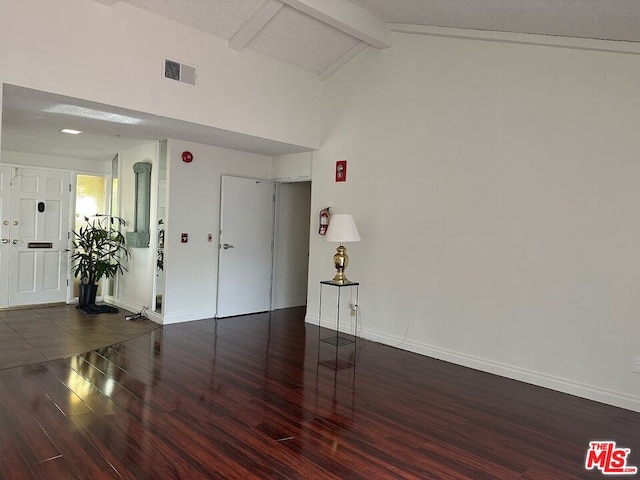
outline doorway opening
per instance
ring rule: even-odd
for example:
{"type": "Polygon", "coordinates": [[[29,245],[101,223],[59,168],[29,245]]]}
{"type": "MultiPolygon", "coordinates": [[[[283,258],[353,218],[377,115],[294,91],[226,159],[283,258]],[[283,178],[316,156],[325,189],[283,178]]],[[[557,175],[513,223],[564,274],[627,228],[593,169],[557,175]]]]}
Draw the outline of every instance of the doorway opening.
{"type": "Polygon", "coordinates": [[[220,318],[306,305],[308,274],[311,195],[311,182],[282,183],[223,175],[221,181],[220,239],[218,262],[217,305],[216,317],[220,318]]]}
{"type": "MultiPolygon", "coordinates": [[[[105,176],[92,175],[86,174],[76,174],[76,195],[75,200],[74,231],[78,232],[80,228],[88,223],[86,219],[99,215],[107,215],[109,211],[108,208],[108,189],[110,185],[105,176]]],[[[74,276],[70,301],[78,297],[80,280],[74,276]]],[[[104,285],[99,285],[97,296],[103,296],[103,291],[104,285]]]]}
{"type": "Polygon", "coordinates": [[[275,241],[273,270],[272,310],[306,305],[307,295],[311,208],[311,181],[290,183],[279,183],[276,187],[275,241]]]}

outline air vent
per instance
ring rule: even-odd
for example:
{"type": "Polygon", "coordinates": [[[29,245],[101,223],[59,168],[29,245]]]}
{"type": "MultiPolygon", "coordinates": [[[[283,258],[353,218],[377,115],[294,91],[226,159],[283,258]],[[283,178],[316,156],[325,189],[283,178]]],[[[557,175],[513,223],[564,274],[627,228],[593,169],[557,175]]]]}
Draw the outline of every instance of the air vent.
{"type": "Polygon", "coordinates": [[[195,86],[197,76],[195,67],[177,62],[172,60],[165,59],[164,66],[164,78],[173,80],[190,85],[195,86]]]}

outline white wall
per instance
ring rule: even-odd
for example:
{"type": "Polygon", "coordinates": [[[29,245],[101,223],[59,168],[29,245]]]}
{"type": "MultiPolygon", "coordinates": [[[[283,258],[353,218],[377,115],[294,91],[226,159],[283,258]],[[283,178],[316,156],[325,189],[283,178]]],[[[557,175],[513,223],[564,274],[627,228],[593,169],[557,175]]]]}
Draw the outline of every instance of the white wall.
{"type": "Polygon", "coordinates": [[[312,173],[312,160],[313,152],[301,152],[303,153],[276,156],[272,158],[272,170],[273,180],[280,181],[291,181],[310,180],[312,173]]]}
{"type": "MultiPolygon", "coordinates": [[[[152,164],[152,195],[151,201],[152,211],[150,229],[154,232],[155,219],[157,187],[153,187],[157,184],[158,156],[158,143],[153,143],[121,151],[119,155],[119,175],[118,179],[119,191],[119,214],[126,222],[125,232],[134,232],[135,222],[135,175],[133,171],[133,165],[138,162],[143,162],[152,164]]],[[[118,285],[117,300],[132,311],[140,311],[143,307],[152,308],[152,295],[156,256],[155,239],[152,238],[150,247],[144,248],[132,248],[128,246],[130,257],[125,274],[119,278],[118,285]]]]}
{"type": "MultiPolygon", "coordinates": [[[[640,55],[446,37],[394,34],[392,49],[366,51],[325,82],[323,105],[324,146],[314,153],[312,212],[331,204],[335,213],[353,213],[363,241],[349,246],[349,278],[359,281],[363,336],[428,355],[640,411],[640,376],[631,372],[632,357],[640,355],[640,294],[640,173],[638,128],[640,124],[640,55]],[[348,182],[333,183],[333,170],[337,159],[348,159],[348,182]]],[[[318,281],[331,278],[333,246],[312,235],[311,243],[309,305],[318,305],[318,281]]],[[[510,38],[522,43],[533,37],[517,35],[510,38]]],[[[601,42],[603,49],[614,49],[616,44],[601,42]]],[[[313,308],[307,320],[317,322],[313,308]]]]}
{"type": "Polygon", "coordinates": [[[220,178],[223,174],[262,179],[269,179],[271,175],[271,157],[170,139],[168,143],[167,198],[165,252],[165,295],[163,299],[163,323],[172,323],[212,317],[216,315],[216,298],[219,228],[220,188],[220,178]],[[195,159],[190,163],[181,162],[182,151],[190,151],[195,159]],[[181,243],[180,239],[181,233],[189,233],[189,243],[181,243]],[[213,242],[207,242],[208,233],[213,233],[213,242]]]}
{"type": "Polygon", "coordinates": [[[306,304],[307,289],[310,217],[311,187],[310,182],[278,184],[277,188],[274,264],[273,293],[273,308],[277,309],[298,306],[306,304]]]}
{"type": "Polygon", "coordinates": [[[107,174],[111,173],[111,162],[85,160],[74,158],[27,153],[6,151],[2,151],[2,163],[35,166],[46,168],[54,168],[74,171],[78,173],[107,174]]]}
{"type": "Polygon", "coordinates": [[[321,85],[316,76],[248,49],[240,52],[229,49],[226,41],[133,7],[124,2],[116,2],[111,8],[91,0],[1,0],[0,5],[0,83],[7,83],[103,103],[312,148],[319,145],[321,85]],[[196,88],[162,78],[161,73],[165,57],[197,66],[198,79],[196,88]]]}

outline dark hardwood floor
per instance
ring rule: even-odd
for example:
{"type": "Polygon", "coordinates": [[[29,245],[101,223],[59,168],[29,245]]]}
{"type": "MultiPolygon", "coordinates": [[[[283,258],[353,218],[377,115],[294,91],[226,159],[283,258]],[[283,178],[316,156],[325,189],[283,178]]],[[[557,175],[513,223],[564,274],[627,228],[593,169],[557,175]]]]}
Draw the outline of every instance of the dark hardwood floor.
{"type": "Polygon", "coordinates": [[[640,418],[639,414],[449,364],[371,342],[361,342],[354,367],[336,371],[318,365],[318,328],[304,323],[304,309],[288,309],[265,314],[165,326],[120,344],[68,358],[0,371],[0,478],[5,479],[426,479],[568,479],[605,478],[599,471],[585,471],[584,464],[589,440],[613,440],[631,450],[628,465],[640,465],[640,418]]]}

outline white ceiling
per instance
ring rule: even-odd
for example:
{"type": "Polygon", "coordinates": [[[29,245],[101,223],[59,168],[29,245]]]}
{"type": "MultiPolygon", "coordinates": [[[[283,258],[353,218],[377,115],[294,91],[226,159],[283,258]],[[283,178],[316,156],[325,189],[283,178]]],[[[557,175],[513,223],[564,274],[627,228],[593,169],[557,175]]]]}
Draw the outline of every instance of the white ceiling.
{"type": "MultiPolygon", "coordinates": [[[[118,0],[211,34],[231,43],[235,35],[263,10],[269,7],[270,14],[262,19],[259,30],[246,42],[246,47],[320,75],[363,39],[357,34],[366,31],[358,27],[361,19],[371,17],[370,22],[377,20],[384,29],[388,23],[395,23],[468,29],[640,42],[640,0],[181,0],[118,0]]],[[[95,0],[112,5],[116,0],[95,0]]]]}
{"type": "MultiPolygon", "coordinates": [[[[179,0],[86,0],[99,2],[108,8],[120,1],[208,33],[227,41],[229,48],[237,50],[249,48],[316,74],[322,79],[329,76],[365,48],[392,48],[388,24],[393,23],[561,36],[633,42],[640,42],[640,0],[179,0]]],[[[176,138],[270,155],[300,152],[298,147],[234,133],[46,93],[5,85],[3,99],[2,148],[6,150],[109,161],[120,149],[155,140],[176,138]],[[140,123],[124,125],[112,119],[86,118],[89,110],[136,118],[140,123]],[[66,127],[84,130],[85,134],[74,136],[61,134],[59,130],[66,127]],[[81,107],[57,113],[51,111],[54,105],[81,107]]]]}
{"type": "Polygon", "coordinates": [[[507,32],[550,35],[596,39],[640,42],[640,1],[636,0],[350,0],[355,4],[368,9],[386,22],[507,32]]]}
{"type": "Polygon", "coordinates": [[[163,139],[172,138],[271,156],[300,152],[305,150],[293,145],[158,116],[16,86],[5,84],[3,88],[2,150],[109,162],[120,150],[163,139]],[[83,131],[81,135],[71,135],[60,132],[64,128],[83,131]]]}

